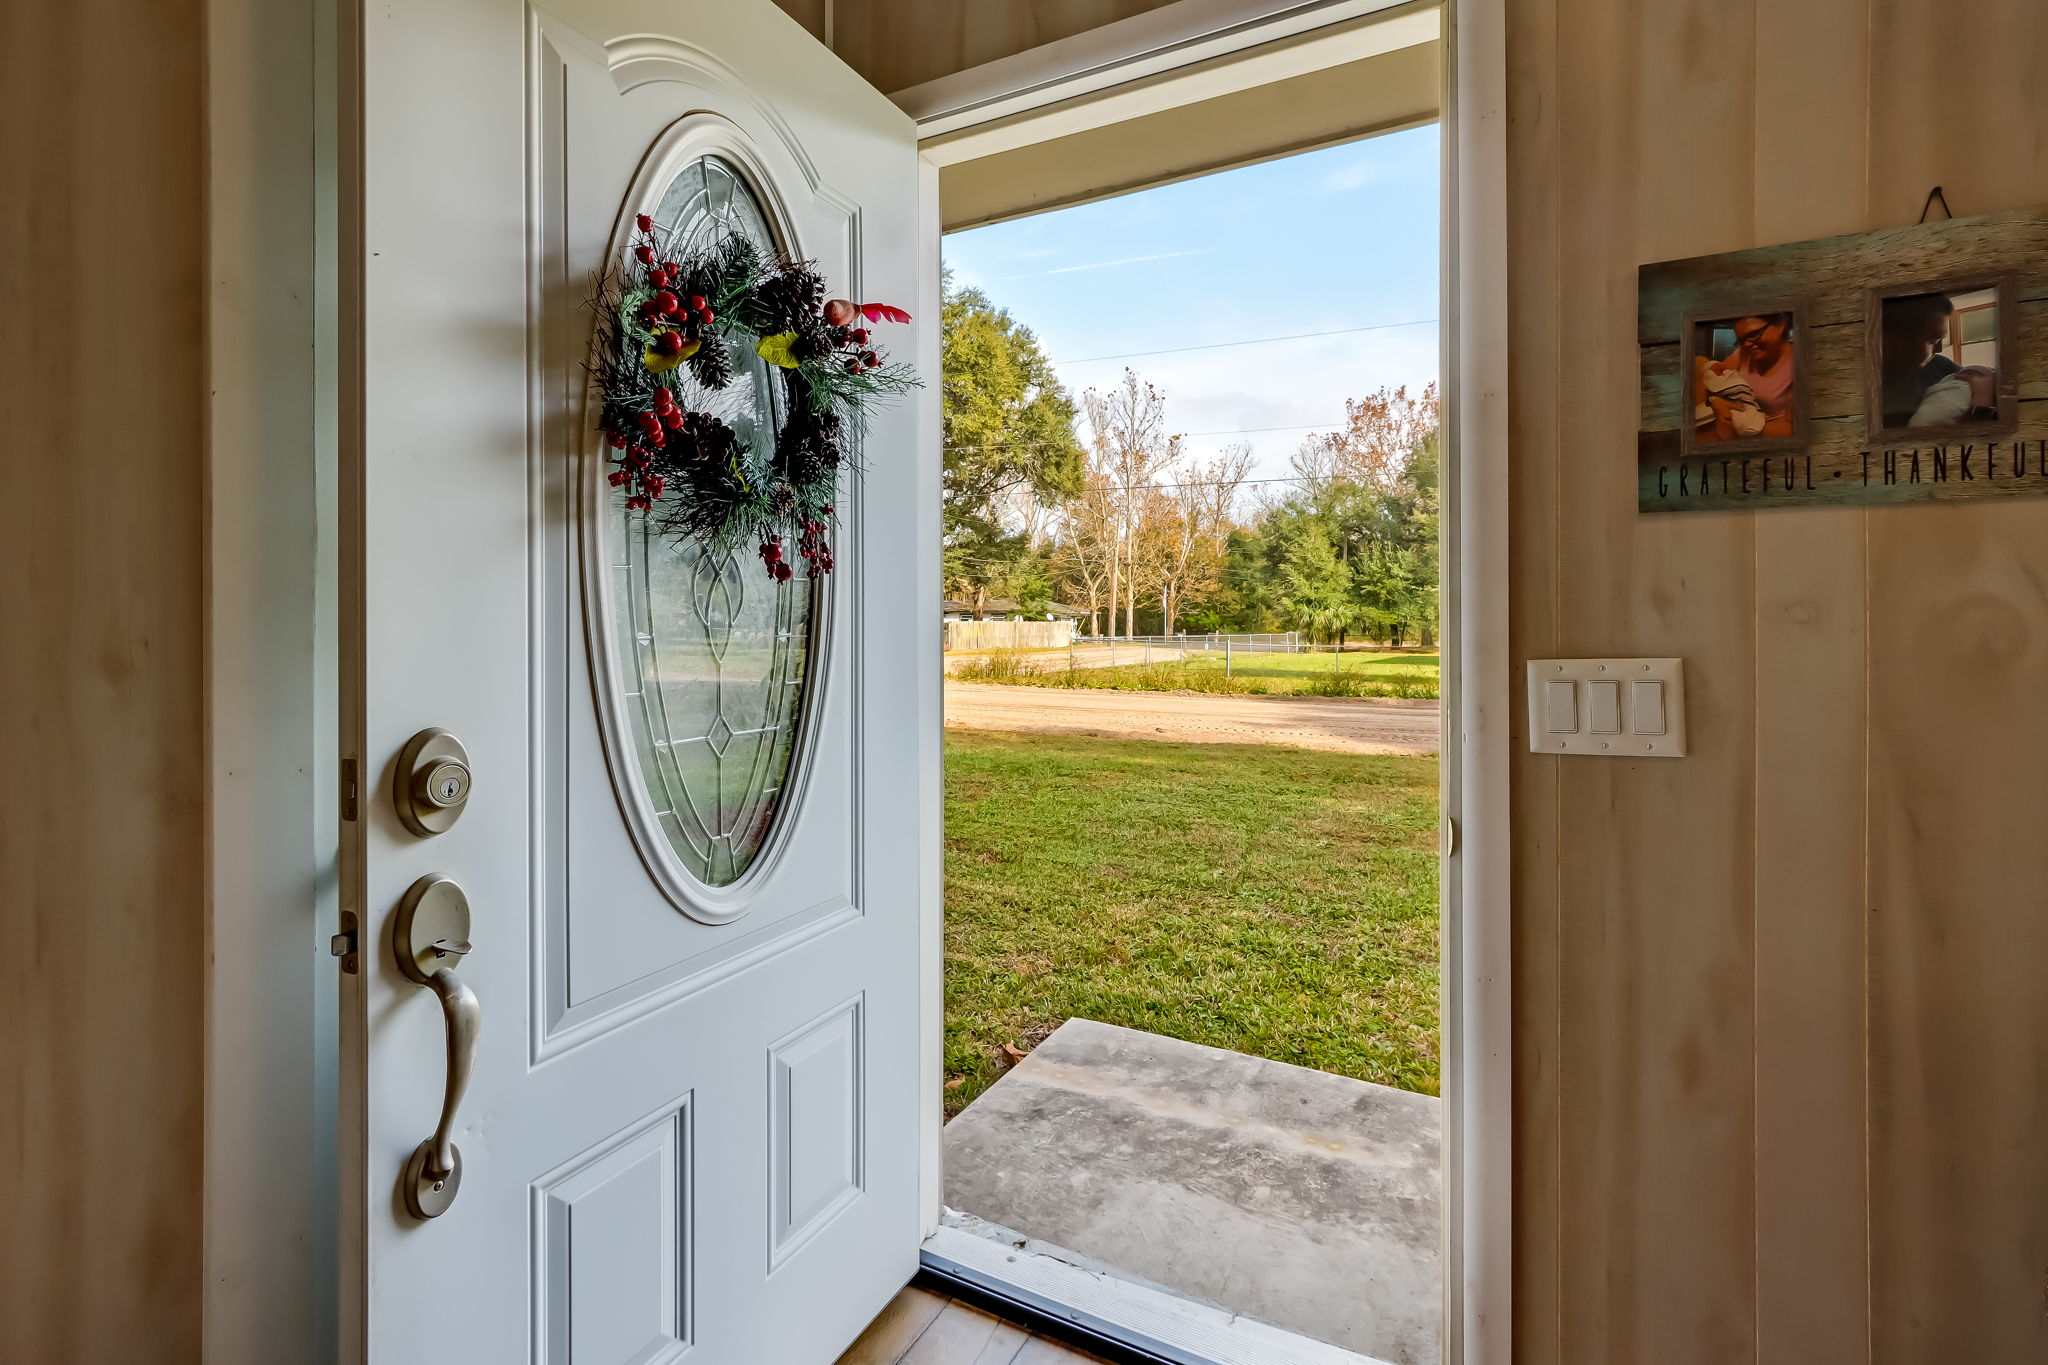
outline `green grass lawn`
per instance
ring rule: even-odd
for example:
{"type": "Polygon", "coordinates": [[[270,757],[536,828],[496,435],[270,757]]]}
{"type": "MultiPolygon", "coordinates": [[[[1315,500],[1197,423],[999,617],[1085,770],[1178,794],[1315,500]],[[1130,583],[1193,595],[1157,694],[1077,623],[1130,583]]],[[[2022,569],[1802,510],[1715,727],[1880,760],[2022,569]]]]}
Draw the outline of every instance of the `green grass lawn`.
{"type": "Polygon", "coordinates": [[[1438,1091],[1437,766],[1435,758],[1359,756],[1251,745],[1186,744],[951,730],[947,733],[946,962],[948,1114],[956,1113],[1002,1074],[1005,1044],[1027,1050],[1068,1017],[1080,1016],[1433,1094],[1438,1091]]]}
{"type": "Polygon", "coordinates": [[[1439,692],[1440,656],[1435,654],[1345,652],[1234,654],[1227,677],[1222,655],[1203,655],[1176,661],[1088,668],[1046,668],[1043,655],[1054,651],[996,651],[960,666],[952,675],[956,679],[1064,688],[1365,697],[1437,698],[1439,692]]]}

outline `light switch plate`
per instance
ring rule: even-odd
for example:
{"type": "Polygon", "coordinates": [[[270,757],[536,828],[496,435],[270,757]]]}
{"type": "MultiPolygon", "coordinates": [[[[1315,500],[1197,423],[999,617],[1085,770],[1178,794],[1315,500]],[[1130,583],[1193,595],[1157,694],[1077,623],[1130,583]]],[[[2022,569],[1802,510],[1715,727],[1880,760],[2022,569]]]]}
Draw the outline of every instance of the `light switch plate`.
{"type": "Polygon", "coordinates": [[[1526,665],[1531,752],[1618,757],[1676,758],[1686,756],[1683,661],[1676,658],[1609,658],[1601,659],[1532,660],[1526,665]]]}

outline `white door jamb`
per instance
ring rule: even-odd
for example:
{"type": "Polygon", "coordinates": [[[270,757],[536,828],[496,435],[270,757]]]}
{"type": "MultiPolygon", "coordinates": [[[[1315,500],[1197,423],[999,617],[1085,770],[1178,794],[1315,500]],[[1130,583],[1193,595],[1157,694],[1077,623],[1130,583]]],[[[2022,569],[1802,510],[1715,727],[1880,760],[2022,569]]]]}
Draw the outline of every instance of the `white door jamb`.
{"type": "MultiPolygon", "coordinates": [[[[1443,350],[1445,459],[1444,638],[1451,643],[1443,672],[1443,807],[1446,823],[1443,900],[1445,1360],[1450,1365],[1508,1365],[1511,1347],[1512,1137],[1509,772],[1513,694],[1508,638],[1507,481],[1506,61],[1504,0],[1444,0],[1443,350]]],[[[1176,69],[1391,5],[1292,5],[1186,1],[894,95],[923,131],[958,144],[964,129],[1176,69]]],[[[929,1226],[936,1221],[938,1145],[925,1152],[929,1226]]],[[[937,926],[931,926],[926,972],[938,973],[937,926]]],[[[941,983],[926,981],[927,998],[942,999],[941,983]]]]}

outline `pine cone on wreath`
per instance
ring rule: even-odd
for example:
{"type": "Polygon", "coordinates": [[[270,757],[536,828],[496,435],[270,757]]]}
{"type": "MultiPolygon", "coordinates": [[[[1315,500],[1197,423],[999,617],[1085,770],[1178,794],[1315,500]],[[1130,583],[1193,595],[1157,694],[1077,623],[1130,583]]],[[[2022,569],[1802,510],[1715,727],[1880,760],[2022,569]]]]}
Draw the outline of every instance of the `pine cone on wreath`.
{"type": "Polygon", "coordinates": [[[688,366],[695,380],[706,389],[714,390],[724,389],[734,376],[734,366],[730,350],[722,338],[707,332],[700,347],[688,360],[688,366]]]}
{"type": "Polygon", "coordinates": [[[822,325],[820,314],[825,292],[822,280],[806,263],[783,261],[757,286],[756,295],[775,322],[775,331],[802,331],[809,327],[822,325]]]}

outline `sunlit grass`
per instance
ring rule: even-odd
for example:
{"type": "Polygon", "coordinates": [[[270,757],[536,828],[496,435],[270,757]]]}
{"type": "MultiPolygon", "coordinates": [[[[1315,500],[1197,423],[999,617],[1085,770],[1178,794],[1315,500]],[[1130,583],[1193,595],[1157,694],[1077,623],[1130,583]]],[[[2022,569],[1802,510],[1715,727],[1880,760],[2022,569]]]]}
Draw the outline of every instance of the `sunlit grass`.
{"type": "Polygon", "coordinates": [[[1438,1089],[1437,770],[1435,758],[1340,755],[1266,746],[1116,741],[1077,736],[947,732],[946,963],[948,1113],[957,1112],[1001,1075],[1004,1043],[1027,1050],[1066,1018],[1081,1016],[1432,1094],[1438,1089]]]}

